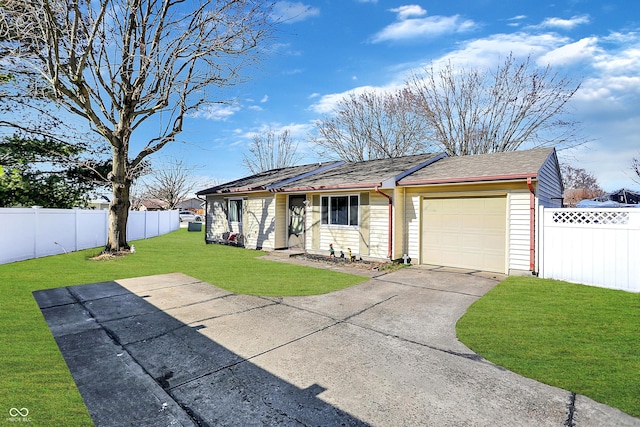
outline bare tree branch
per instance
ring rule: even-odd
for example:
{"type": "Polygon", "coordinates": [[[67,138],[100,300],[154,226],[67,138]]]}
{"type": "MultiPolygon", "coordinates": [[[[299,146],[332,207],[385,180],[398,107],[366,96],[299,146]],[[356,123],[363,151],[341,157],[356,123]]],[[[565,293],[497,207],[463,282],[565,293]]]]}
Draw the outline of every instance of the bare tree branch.
{"type": "Polygon", "coordinates": [[[631,166],[632,171],[636,174],[637,178],[632,178],[636,183],[640,184],[640,158],[633,157],[632,162],[632,168],[631,166]]]}
{"type": "Polygon", "coordinates": [[[143,184],[144,188],[143,194],[147,198],[157,199],[167,203],[169,209],[175,209],[180,202],[186,199],[196,186],[197,183],[194,177],[194,171],[198,168],[187,166],[183,160],[173,159],[153,169],[150,174],[150,179],[143,184]]]}
{"type": "Polygon", "coordinates": [[[50,86],[50,97],[68,111],[84,119],[111,146],[113,170],[108,176],[113,188],[113,197],[110,209],[110,228],[107,249],[127,248],[126,227],[130,187],[145,159],[172,142],[183,129],[184,118],[210,102],[219,102],[220,90],[244,81],[241,74],[249,66],[261,58],[260,45],[271,33],[270,12],[273,4],[259,0],[11,0],[5,0],[0,13],[0,56],[11,59],[8,64],[18,70],[27,69],[43,78],[50,86]],[[133,134],[151,118],[156,118],[162,113],[158,135],[150,138],[138,152],[130,152],[133,134]]]}
{"type": "Polygon", "coordinates": [[[576,168],[570,165],[562,165],[561,170],[564,188],[564,204],[568,207],[575,207],[577,202],[582,200],[595,198],[604,194],[603,190],[600,186],[595,176],[591,173],[582,168],[576,168]]]}
{"type": "Polygon", "coordinates": [[[253,139],[249,146],[249,153],[243,154],[243,163],[248,170],[255,174],[261,172],[295,165],[302,157],[297,151],[298,147],[298,143],[293,140],[289,130],[285,130],[278,134],[270,129],[266,133],[254,135],[253,139]]]}
{"type": "Polygon", "coordinates": [[[567,148],[587,142],[577,134],[578,123],[560,119],[567,111],[568,103],[580,87],[573,86],[570,80],[559,76],[548,67],[541,69],[534,68],[529,58],[520,63],[511,55],[492,74],[488,71],[457,69],[451,62],[438,71],[432,66],[424,69],[422,74],[414,73],[407,82],[407,86],[412,93],[416,109],[431,129],[430,143],[439,150],[445,151],[449,155],[464,155],[518,150],[524,144],[534,147],[557,146],[567,148]]]}
{"type": "Polygon", "coordinates": [[[377,92],[370,90],[358,94],[350,93],[338,102],[332,115],[319,120],[316,125],[317,135],[310,138],[319,148],[319,154],[328,157],[335,157],[352,162],[381,158],[389,158],[421,153],[427,148],[425,144],[428,129],[425,122],[415,111],[410,92],[405,89],[395,92],[377,92]]]}

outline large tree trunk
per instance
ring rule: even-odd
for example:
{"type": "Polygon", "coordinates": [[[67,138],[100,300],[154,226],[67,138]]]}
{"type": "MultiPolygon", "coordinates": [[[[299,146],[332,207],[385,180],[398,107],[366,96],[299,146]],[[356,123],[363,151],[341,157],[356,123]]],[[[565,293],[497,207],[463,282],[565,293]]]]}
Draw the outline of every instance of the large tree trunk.
{"type": "Polygon", "coordinates": [[[113,160],[113,168],[110,177],[112,184],[113,197],[109,209],[109,227],[107,244],[105,250],[110,252],[129,249],[126,232],[129,208],[130,208],[130,191],[131,181],[127,175],[127,156],[125,150],[118,150],[114,149],[113,160]]]}

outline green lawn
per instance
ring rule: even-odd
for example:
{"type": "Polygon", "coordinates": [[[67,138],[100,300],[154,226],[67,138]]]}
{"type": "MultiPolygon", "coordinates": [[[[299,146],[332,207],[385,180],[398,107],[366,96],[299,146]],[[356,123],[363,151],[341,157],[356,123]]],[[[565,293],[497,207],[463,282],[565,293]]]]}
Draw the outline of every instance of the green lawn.
{"type": "Polygon", "coordinates": [[[640,417],[640,294],[605,289],[529,277],[509,277],[472,305],[456,326],[459,339],[473,350],[489,360],[512,371],[548,384],[585,395],[595,400],[617,408],[636,417],[640,417]]]}
{"type": "Polygon", "coordinates": [[[363,282],[368,278],[330,271],[262,260],[258,259],[262,252],[217,245],[205,245],[202,233],[190,233],[184,229],[164,236],[135,242],[136,253],[120,259],[93,262],[90,258],[100,251],[95,249],[8,264],[0,266],[0,371],[0,423],[5,422],[10,408],[28,408],[31,426],[76,426],[92,424],[83,402],[54,340],[32,295],[32,291],[36,290],[134,277],[175,272],[180,272],[237,293],[268,295],[307,295],[324,293],[363,282]]]}

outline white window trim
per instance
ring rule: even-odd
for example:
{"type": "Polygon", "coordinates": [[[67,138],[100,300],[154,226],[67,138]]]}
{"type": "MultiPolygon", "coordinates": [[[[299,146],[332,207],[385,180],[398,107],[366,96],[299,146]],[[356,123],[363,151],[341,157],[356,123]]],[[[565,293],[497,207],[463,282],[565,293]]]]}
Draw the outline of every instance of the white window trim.
{"type": "Polygon", "coordinates": [[[228,222],[232,224],[242,224],[244,217],[244,198],[238,197],[234,198],[228,198],[226,199],[227,203],[227,210],[228,222]],[[231,202],[233,201],[240,201],[240,207],[241,211],[240,212],[240,221],[233,221],[229,218],[231,209],[231,202]]]}
{"type": "MultiPolygon", "coordinates": [[[[335,229],[356,230],[360,229],[361,217],[361,211],[360,194],[358,193],[351,193],[347,194],[320,195],[320,215],[321,219],[320,223],[320,227],[325,229],[330,228],[335,229]],[[326,224],[322,224],[322,216],[323,198],[328,197],[328,222],[331,218],[330,205],[331,207],[331,198],[338,197],[347,197],[348,203],[353,195],[354,196],[357,197],[358,215],[358,225],[340,224],[331,224],[330,222],[326,224]]],[[[350,208],[348,211],[348,222],[350,222],[350,208]]]]}

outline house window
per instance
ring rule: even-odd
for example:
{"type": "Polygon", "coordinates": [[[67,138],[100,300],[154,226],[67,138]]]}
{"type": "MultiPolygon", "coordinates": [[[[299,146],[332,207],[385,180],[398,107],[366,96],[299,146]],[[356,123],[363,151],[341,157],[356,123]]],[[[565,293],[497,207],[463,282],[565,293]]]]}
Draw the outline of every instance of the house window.
{"type": "Polygon", "coordinates": [[[231,222],[242,222],[242,199],[229,199],[228,202],[228,220],[231,222]]]}
{"type": "Polygon", "coordinates": [[[357,195],[351,195],[349,196],[323,196],[321,199],[321,223],[329,225],[339,225],[358,226],[359,198],[357,195]]]}

